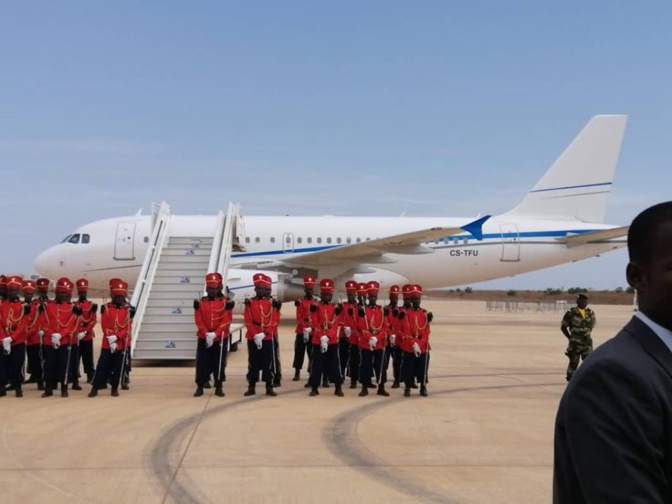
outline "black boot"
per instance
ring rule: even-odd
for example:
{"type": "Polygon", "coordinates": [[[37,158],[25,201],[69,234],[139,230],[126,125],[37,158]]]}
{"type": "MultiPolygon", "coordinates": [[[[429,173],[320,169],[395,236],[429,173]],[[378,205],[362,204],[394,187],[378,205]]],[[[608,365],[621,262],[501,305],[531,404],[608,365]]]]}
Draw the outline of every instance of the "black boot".
{"type": "Polygon", "coordinates": [[[88,397],[96,397],[98,394],[98,389],[94,386],[93,386],[89,394],[88,393],[88,397]]]}
{"type": "Polygon", "coordinates": [[[2,397],[6,396],[6,386],[3,384],[4,385],[0,385],[0,397],[2,397]]]}
{"type": "Polygon", "coordinates": [[[44,391],[44,392],[41,396],[42,398],[49,397],[53,396],[53,389],[48,385],[46,385],[44,391]]]}
{"type": "Polygon", "coordinates": [[[341,397],[345,396],[342,390],[342,383],[341,385],[340,383],[335,385],[335,390],[334,395],[341,397]]]}
{"type": "Polygon", "coordinates": [[[311,396],[315,396],[319,395],[319,391],[317,387],[312,387],[311,390],[312,391],[308,394],[311,396]]]}
{"type": "Polygon", "coordinates": [[[277,393],[273,390],[273,386],[271,383],[267,383],[266,386],[266,395],[271,396],[277,396],[277,393]]]}
{"type": "Polygon", "coordinates": [[[255,387],[256,384],[252,383],[251,382],[248,386],[248,390],[244,393],[244,396],[251,396],[256,394],[255,387]]]}
{"type": "Polygon", "coordinates": [[[82,388],[79,384],[79,380],[80,379],[76,378],[75,379],[72,386],[72,390],[78,390],[76,391],[82,390],[82,388]]]}
{"type": "Polygon", "coordinates": [[[357,387],[357,380],[351,379],[350,389],[356,389],[357,387]]]}
{"type": "Polygon", "coordinates": [[[87,383],[90,384],[92,383],[95,371],[87,373],[87,383]]]}
{"type": "Polygon", "coordinates": [[[292,381],[299,381],[300,379],[300,369],[296,369],[295,372],[294,376],[292,381]]]}
{"type": "Polygon", "coordinates": [[[385,389],[384,384],[381,384],[378,386],[377,395],[385,396],[389,396],[390,394],[385,389]]]}
{"type": "Polygon", "coordinates": [[[198,397],[202,396],[204,392],[203,393],[203,388],[202,386],[198,386],[197,389],[193,395],[194,397],[198,397]]]}
{"type": "Polygon", "coordinates": [[[426,386],[422,385],[420,389],[420,395],[427,398],[428,394],[426,386]]]}
{"type": "Polygon", "coordinates": [[[220,397],[224,397],[225,395],[222,388],[222,387],[221,383],[220,385],[216,385],[215,394],[216,396],[220,397]]]}
{"type": "Polygon", "coordinates": [[[37,389],[38,391],[42,391],[45,390],[44,383],[42,381],[38,381],[37,384],[37,389]]]}
{"type": "Polygon", "coordinates": [[[68,388],[67,384],[62,384],[61,387],[61,397],[67,397],[69,396],[68,392],[68,388]]]}
{"type": "Polygon", "coordinates": [[[410,397],[411,395],[411,388],[410,386],[406,386],[404,392],[404,397],[410,397]]]}
{"type": "Polygon", "coordinates": [[[210,383],[209,380],[203,385],[203,388],[208,389],[212,388],[210,383]]]}
{"type": "Polygon", "coordinates": [[[369,395],[368,387],[365,383],[364,385],[363,383],[361,392],[359,394],[360,397],[363,397],[369,395]]]}
{"type": "Polygon", "coordinates": [[[400,381],[395,379],[391,387],[393,389],[400,388],[400,381]]]}
{"type": "Polygon", "coordinates": [[[23,397],[22,386],[23,385],[19,384],[16,386],[15,393],[16,397],[23,397]]]}
{"type": "Polygon", "coordinates": [[[119,395],[118,388],[113,386],[111,390],[111,396],[116,397],[120,396],[119,395]]]}

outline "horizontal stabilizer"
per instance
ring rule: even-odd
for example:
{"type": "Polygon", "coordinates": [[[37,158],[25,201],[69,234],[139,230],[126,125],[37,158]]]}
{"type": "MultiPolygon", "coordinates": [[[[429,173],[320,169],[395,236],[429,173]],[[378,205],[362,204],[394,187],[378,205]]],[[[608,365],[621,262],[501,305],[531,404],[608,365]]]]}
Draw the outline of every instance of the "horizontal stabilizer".
{"type": "Polygon", "coordinates": [[[433,250],[420,246],[424,243],[432,242],[445,237],[460,234],[466,231],[479,240],[482,239],[482,225],[492,216],[488,215],[458,227],[439,227],[405,233],[371,240],[360,243],[342,246],[304,254],[299,254],[281,261],[286,264],[315,268],[338,264],[344,261],[359,263],[390,262],[389,258],[379,257],[387,253],[405,254],[431,253],[433,250]],[[376,257],[380,258],[375,262],[376,257]]]}
{"type": "Polygon", "coordinates": [[[622,227],[613,228],[599,231],[569,235],[567,237],[559,239],[564,242],[565,242],[568,248],[597,243],[604,243],[616,238],[628,235],[629,226],[620,226],[622,227]]]}

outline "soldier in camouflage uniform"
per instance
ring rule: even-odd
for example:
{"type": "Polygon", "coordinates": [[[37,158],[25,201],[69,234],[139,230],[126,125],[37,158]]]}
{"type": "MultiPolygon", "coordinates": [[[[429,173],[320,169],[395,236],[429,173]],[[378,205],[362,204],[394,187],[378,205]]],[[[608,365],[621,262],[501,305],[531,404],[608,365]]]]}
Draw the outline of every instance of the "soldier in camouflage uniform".
{"type": "Polygon", "coordinates": [[[577,295],[577,306],[572,308],[566,312],[562,320],[561,326],[561,330],[568,340],[568,346],[565,354],[569,359],[567,370],[566,380],[569,381],[579,365],[580,361],[586,359],[593,349],[593,344],[591,336],[592,331],[596,323],[595,313],[588,306],[588,297],[584,294],[577,295]]]}

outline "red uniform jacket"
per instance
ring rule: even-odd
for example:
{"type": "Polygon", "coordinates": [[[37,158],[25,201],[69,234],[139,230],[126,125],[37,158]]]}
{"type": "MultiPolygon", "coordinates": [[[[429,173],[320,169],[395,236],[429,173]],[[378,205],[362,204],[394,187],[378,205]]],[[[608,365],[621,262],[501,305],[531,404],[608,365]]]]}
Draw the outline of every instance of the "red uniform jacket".
{"type": "Polygon", "coordinates": [[[25,314],[25,305],[21,300],[15,301],[4,300],[0,304],[0,338],[12,337],[12,346],[18,345],[26,342],[26,328],[31,319],[30,314],[25,314]]]}
{"type": "Polygon", "coordinates": [[[31,303],[31,312],[29,317],[29,321],[26,327],[26,344],[30,346],[40,344],[40,338],[38,332],[40,328],[40,321],[42,320],[43,314],[38,310],[41,303],[39,299],[34,299],[31,303]]]}
{"type": "Polygon", "coordinates": [[[297,325],[295,330],[296,334],[302,334],[303,329],[311,327],[311,316],[310,307],[317,304],[319,300],[314,297],[310,299],[304,297],[295,301],[297,325]]]}
{"type": "Polygon", "coordinates": [[[398,336],[401,329],[401,322],[398,316],[400,311],[399,307],[392,307],[389,305],[386,306],[387,312],[387,316],[388,334],[391,335],[393,334],[398,336]]]}
{"type": "Polygon", "coordinates": [[[359,347],[363,349],[370,349],[369,342],[370,337],[375,336],[378,340],[374,350],[384,349],[387,345],[387,336],[388,334],[387,321],[381,306],[377,305],[373,307],[367,305],[364,311],[364,315],[358,317],[358,326],[360,333],[359,342],[359,347]]]}
{"type": "Polygon", "coordinates": [[[226,309],[226,305],[230,299],[226,297],[218,297],[211,299],[204,295],[199,302],[195,302],[194,316],[194,320],[197,327],[197,335],[198,339],[205,339],[208,332],[214,332],[216,336],[214,340],[218,342],[229,337],[229,327],[233,319],[233,314],[232,309],[226,309]]]}
{"type": "Polygon", "coordinates": [[[413,343],[417,342],[422,353],[425,353],[432,348],[429,344],[430,328],[427,318],[427,312],[423,309],[410,309],[405,310],[405,314],[401,321],[403,335],[401,347],[405,352],[413,353],[413,343]]]}
{"type": "Polygon", "coordinates": [[[43,340],[43,344],[51,345],[51,336],[56,333],[62,336],[60,342],[61,346],[66,346],[76,342],[75,332],[78,323],[77,316],[73,311],[74,305],[70,302],[59,303],[52,301],[46,304],[44,313],[45,325],[43,340]]]}
{"type": "Polygon", "coordinates": [[[130,311],[130,306],[126,304],[120,307],[116,307],[112,302],[109,302],[101,307],[101,328],[103,333],[102,344],[102,349],[111,349],[107,337],[108,336],[116,335],[118,339],[116,342],[117,346],[117,351],[123,351],[131,343],[130,339],[132,327],[132,319],[130,311]]]}
{"type": "Polygon", "coordinates": [[[279,321],[279,317],[273,305],[273,300],[270,298],[263,298],[255,297],[245,299],[244,318],[244,323],[247,331],[245,336],[249,340],[253,340],[255,334],[262,332],[265,334],[264,340],[271,340],[277,329],[277,325],[279,321]]]}
{"type": "MultiPolygon", "coordinates": [[[[55,302],[49,298],[43,299],[41,297],[36,300],[38,306],[43,306],[43,309],[38,309],[37,319],[36,324],[37,331],[43,331],[45,336],[50,330],[49,310],[46,309],[49,304],[55,302]]],[[[43,344],[50,344],[43,336],[42,341],[43,344]]]]}
{"type": "Polygon", "coordinates": [[[83,302],[78,300],[74,304],[83,310],[83,314],[78,317],[78,325],[75,331],[75,335],[81,332],[86,332],[86,336],[81,341],[90,341],[95,337],[94,328],[97,322],[97,313],[92,311],[94,303],[88,300],[83,302]]]}
{"type": "Polygon", "coordinates": [[[316,311],[311,312],[311,326],[313,330],[311,334],[311,341],[313,345],[321,345],[321,337],[325,335],[329,337],[328,345],[333,345],[338,343],[338,339],[340,320],[340,315],[336,315],[337,307],[334,303],[328,303],[318,302],[316,311]]]}
{"type": "MultiPolygon", "coordinates": [[[[349,339],[349,343],[352,345],[358,345],[360,333],[358,327],[358,314],[357,316],[359,305],[356,303],[352,303],[347,302],[343,303],[343,310],[340,317],[340,325],[343,327],[351,327],[351,333],[349,339]]],[[[340,335],[344,335],[343,330],[340,335]]]]}

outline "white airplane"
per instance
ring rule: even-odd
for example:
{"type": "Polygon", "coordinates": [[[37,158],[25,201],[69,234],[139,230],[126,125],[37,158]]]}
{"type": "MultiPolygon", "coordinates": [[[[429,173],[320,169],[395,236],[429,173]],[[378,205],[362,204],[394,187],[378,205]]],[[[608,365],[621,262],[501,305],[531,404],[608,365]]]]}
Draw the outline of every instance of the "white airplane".
{"type": "MultiPolygon", "coordinates": [[[[383,289],[391,284],[417,283],[428,289],[471,284],[543,269],[596,256],[625,246],[628,226],[608,225],[603,222],[627,119],[623,114],[594,116],[537,183],[513,209],[500,215],[477,218],[441,217],[312,217],[244,216],[244,234],[239,235],[241,247],[232,253],[227,285],[238,298],[253,295],[252,276],[261,270],[273,279],[273,294],[283,301],[290,301],[303,295],[302,278],[307,273],[333,278],[341,286],[350,277],[358,281],[379,280],[383,289]]],[[[138,215],[101,220],[84,225],[66,236],[61,243],[43,251],[35,261],[36,272],[53,280],[65,276],[73,280],[82,277],[89,279],[91,290],[106,293],[109,279],[115,277],[125,280],[132,290],[141,270],[152,232],[153,215],[138,215]]],[[[169,222],[171,237],[214,237],[218,216],[172,215],[169,222]]]]}

